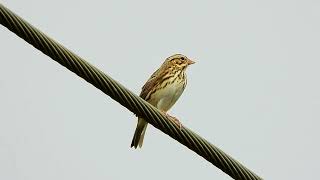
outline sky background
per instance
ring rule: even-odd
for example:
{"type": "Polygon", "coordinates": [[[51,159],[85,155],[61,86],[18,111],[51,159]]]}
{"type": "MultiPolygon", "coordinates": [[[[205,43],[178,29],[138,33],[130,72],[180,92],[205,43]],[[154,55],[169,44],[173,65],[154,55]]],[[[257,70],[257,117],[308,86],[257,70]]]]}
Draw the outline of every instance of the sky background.
{"type": "MultiPolygon", "coordinates": [[[[319,131],[320,109],[320,87],[319,83],[320,71],[320,1],[313,0],[225,1],[150,1],[144,0],[130,1],[116,0],[112,1],[40,0],[1,0],[3,4],[39,29],[100,69],[137,94],[150,75],[161,65],[165,58],[175,53],[182,53],[197,62],[188,69],[188,85],[183,95],[169,113],[179,118],[184,125],[198,133],[265,179],[320,179],[319,171],[320,151],[319,131]]],[[[64,180],[75,179],[82,180],[129,179],[217,179],[222,180],[231,178],[213,165],[185,147],[153,127],[148,126],[143,148],[138,150],[131,149],[130,145],[136,125],[136,118],[132,113],[91,85],[34,48],[2,26],[0,27],[0,179],[13,180],[64,180]]]]}

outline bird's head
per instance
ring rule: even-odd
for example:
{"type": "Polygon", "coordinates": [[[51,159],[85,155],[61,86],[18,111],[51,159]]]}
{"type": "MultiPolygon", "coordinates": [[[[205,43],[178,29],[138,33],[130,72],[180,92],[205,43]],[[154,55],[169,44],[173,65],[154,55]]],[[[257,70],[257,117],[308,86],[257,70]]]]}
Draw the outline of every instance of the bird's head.
{"type": "Polygon", "coordinates": [[[185,56],[181,54],[175,54],[171,56],[166,59],[165,64],[170,67],[176,68],[181,70],[185,70],[188,66],[195,63],[195,62],[185,56]]]}

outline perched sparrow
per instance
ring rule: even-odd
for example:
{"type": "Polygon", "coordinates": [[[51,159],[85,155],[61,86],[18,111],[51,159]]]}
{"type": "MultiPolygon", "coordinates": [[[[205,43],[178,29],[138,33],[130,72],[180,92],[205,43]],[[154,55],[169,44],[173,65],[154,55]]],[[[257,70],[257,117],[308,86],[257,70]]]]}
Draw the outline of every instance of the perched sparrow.
{"type": "MultiPolygon", "coordinates": [[[[165,116],[177,123],[181,129],[181,124],[177,119],[166,114],[167,111],[173,106],[180,96],[186,87],[187,81],[186,73],[185,72],[188,66],[195,63],[195,62],[189,59],[185,56],[181,54],[176,54],[167,58],[158,70],[154,72],[143,87],[140,96],[142,98],[163,112],[165,116]]],[[[137,126],[132,140],[131,147],[137,148],[138,146],[141,148],[148,123],[142,118],[138,118],[137,126]]]]}

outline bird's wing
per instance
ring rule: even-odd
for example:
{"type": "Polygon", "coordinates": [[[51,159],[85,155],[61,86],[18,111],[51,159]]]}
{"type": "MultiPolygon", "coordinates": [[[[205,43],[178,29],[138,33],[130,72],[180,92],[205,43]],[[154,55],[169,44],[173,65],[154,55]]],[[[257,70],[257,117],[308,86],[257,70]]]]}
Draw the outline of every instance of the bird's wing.
{"type": "Polygon", "coordinates": [[[159,83],[159,80],[164,76],[165,72],[161,70],[163,68],[161,67],[156,71],[154,72],[142,88],[142,90],[140,94],[140,97],[147,101],[148,101],[148,98],[149,100],[151,94],[152,94],[153,89],[155,88],[157,83],[159,83]]]}

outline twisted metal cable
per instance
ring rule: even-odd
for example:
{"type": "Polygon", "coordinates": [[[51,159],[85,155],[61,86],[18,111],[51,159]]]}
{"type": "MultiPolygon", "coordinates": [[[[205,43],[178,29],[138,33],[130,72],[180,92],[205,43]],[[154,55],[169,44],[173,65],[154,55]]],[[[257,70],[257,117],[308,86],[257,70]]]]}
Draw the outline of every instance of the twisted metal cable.
{"type": "Polygon", "coordinates": [[[234,179],[251,180],[255,180],[262,179],[231,157],[189,129],[184,127],[180,130],[177,126],[164,116],[154,107],[127,89],[107,75],[64,47],[53,40],[41,32],[6,8],[0,3],[0,23],[20,37],[45,54],[96,87],[128,109],[140,117],[143,117],[146,121],[198,154],[226,173],[234,179]]]}

